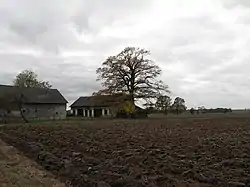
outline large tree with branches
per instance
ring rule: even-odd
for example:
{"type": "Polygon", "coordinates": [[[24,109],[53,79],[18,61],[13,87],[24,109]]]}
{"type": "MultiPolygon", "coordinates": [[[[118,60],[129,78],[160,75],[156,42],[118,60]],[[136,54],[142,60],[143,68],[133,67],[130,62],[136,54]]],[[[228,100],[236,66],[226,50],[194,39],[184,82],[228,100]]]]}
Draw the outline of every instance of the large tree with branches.
{"type": "Polygon", "coordinates": [[[168,112],[171,106],[172,100],[169,96],[165,95],[160,96],[158,97],[156,102],[155,105],[156,109],[160,111],[166,113],[164,114],[168,114],[168,112]]]}
{"type": "Polygon", "coordinates": [[[109,57],[103,62],[101,67],[97,69],[96,73],[98,74],[97,80],[102,81],[103,89],[98,92],[100,94],[109,94],[124,93],[128,95],[133,103],[138,99],[149,99],[156,98],[164,93],[169,92],[168,87],[162,81],[158,79],[161,73],[161,69],[154,61],[149,59],[150,51],[143,49],[132,47],[128,47],[118,54],[119,55],[109,57]]]}
{"type": "Polygon", "coordinates": [[[13,82],[14,86],[17,86],[21,88],[51,88],[52,86],[49,82],[45,81],[42,81],[38,79],[38,75],[34,72],[30,70],[25,70],[23,71],[17,75],[13,82]]]}

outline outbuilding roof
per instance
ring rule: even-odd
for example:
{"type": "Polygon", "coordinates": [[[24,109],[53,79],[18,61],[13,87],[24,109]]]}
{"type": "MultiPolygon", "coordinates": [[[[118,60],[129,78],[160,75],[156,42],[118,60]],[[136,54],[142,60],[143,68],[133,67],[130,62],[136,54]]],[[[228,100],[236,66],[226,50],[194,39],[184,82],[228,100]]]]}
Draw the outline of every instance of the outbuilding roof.
{"type": "Polygon", "coordinates": [[[15,98],[20,98],[21,95],[23,95],[24,101],[23,100],[24,103],[43,104],[64,104],[69,103],[57,89],[36,88],[20,88],[15,86],[5,85],[0,85],[0,99],[3,98],[7,98],[12,99],[13,97],[13,102],[15,98]]]}

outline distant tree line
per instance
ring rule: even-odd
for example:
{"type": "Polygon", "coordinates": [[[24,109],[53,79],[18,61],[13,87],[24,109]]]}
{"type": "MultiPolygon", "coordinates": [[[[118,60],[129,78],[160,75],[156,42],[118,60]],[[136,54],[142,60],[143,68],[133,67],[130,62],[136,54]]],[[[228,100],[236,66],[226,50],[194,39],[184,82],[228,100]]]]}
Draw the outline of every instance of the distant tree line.
{"type": "Polygon", "coordinates": [[[178,115],[186,111],[187,109],[186,104],[185,106],[185,101],[184,99],[180,97],[176,97],[172,103],[172,101],[171,97],[166,95],[162,95],[158,97],[157,98],[155,103],[152,102],[148,103],[145,104],[147,112],[150,113],[163,113],[167,115],[170,113],[178,115]]]}
{"type": "Polygon", "coordinates": [[[198,109],[191,108],[190,111],[191,114],[195,114],[206,113],[228,113],[232,112],[232,109],[230,108],[214,108],[216,109],[210,108],[212,109],[207,109],[204,107],[198,107],[198,109]]]}
{"type": "Polygon", "coordinates": [[[148,103],[145,104],[146,108],[146,111],[149,113],[163,113],[167,115],[170,113],[178,115],[185,112],[190,112],[191,114],[195,114],[214,113],[228,113],[232,112],[232,109],[230,108],[213,108],[207,109],[203,106],[196,108],[198,109],[192,108],[188,110],[187,109],[184,99],[180,97],[176,97],[172,103],[172,101],[171,97],[166,95],[162,95],[157,98],[155,103],[152,102],[148,103]]]}

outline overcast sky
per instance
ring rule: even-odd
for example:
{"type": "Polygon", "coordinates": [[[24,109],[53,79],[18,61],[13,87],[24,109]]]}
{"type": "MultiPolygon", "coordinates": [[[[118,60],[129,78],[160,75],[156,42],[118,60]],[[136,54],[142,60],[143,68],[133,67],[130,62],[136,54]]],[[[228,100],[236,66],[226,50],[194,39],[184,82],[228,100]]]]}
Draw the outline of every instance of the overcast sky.
{"type": "Polygon", "coordinates": [[[185,98],[188,107],[195,107],[203,105],[208,108],[215,107],[250,108],[250,0],[244,0],[116,0],[45,0],[41,1],[27,0],[0,0],[0,84],[11,84],[16,74],[25,69],[31,69],[37,73],[41,79],[49,81],[54,88],[58,88],[70,103],[79,97],[91,94],[99,89],[99,84],[96,80],[95,71],[108,56],[118,54],[125,46],[132,46],[144,48],[151,50],[151,58],[163,69],[162,80],[170,87],[173,97],[178,96],[185,98]]]}

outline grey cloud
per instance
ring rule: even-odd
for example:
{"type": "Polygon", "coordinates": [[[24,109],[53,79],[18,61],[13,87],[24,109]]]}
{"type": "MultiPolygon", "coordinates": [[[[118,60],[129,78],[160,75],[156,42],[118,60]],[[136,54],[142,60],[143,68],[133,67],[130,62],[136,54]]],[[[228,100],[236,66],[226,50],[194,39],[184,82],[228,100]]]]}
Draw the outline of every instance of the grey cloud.
{"type": "Polygon", "coordinates": [[[224,6],[228,8],[232,8],[236,6],[244,6],[249,7],[250,5],[250,4],[249,0],[224,0],[223,3],[224,1],[224,6]]]}
{"type": "MultiPolygon", "coordinates": [[[[0,5],[0,14],[5,18],[2,21],[2,27],[7,27],[11,33],[12,32],[28,41],[32,45],[36,45],[48,51],[53,51],[57,52],[62,48],[66,48],[69,46],[74,46],[79,44],[74,35],[67,27],[71,26],[75,27],[80,34],[85,33],[83,34],[95,35],[99,33],[103,28],[112,24],[116,20],[118,14],[121,19],[129,15],[133,12],[137,12],[150,4],[150,1],[145,2],[141,0],[137,1],[130,1],[123,2],[111,0],[105,2],[100,0],[91,1],[83,0],[85,1],[78,0],[68,1],[64,0],[59,1],[57,0],[52,2],[48,0],[42,1],[42,3],[29,0],[18,1],[16,0],[7,1],[2,1],[2,5],[0,5]]],[[[0,23],[0,29],[1,27],[1,21],[0,23]]]]}
{"type": "Polygon", "coordinates": [[[34,58],[29,56],[23,55],[0,55],[0,59],[5,61],[10,62],[11,66],[7,66],[3,73],[1,72],[0,76],[1,84],[12,84],[12,81],[18,73],[25,69],[30,69],[36,72],[42,80],[48,81],[52,84],[53,88],[57,88],[63,93],[70,103],[71,103],[80,96],[85,95],[89,95],[96,91],[100,88],[100,84],[96,82],[95,66],[91,68],[90,64],[79,63],[79,60],[75,59],[71,59],[71,63],[64,63],[62,59],[55,56],[48,58],[34,58]]]}
{"type": "MultiPolygon", "coordinates": [[[[99,0],[88,1],[76,0],[54,0],[52,4],[50,0],[41,1],[25,0],[0,0],[0,63],[8,64],[0,72],[0,79],[2,84],[11,84],[15,75],[24,69],[32,68],[43,79],[51,82],[54,87],[60,89],[70,103],[82,95],[88,95],[100,88],[100,83],[96,82],[95,69],[110,55],[114,55],[127,45],[142,47],[151,50],[152,57],[163,69],[162,79],[170,86],[173,97],[178,96],[184,97],[189,107],[204,105],[208,107],[247,107],[246,104],[249,100],[246,95],[249,94],[248,81],[249,60],[247,56],[250,45],[247,35],[249,28],[246,21],[248,18],[245,1],[238,1],[242,6],[238,6],[231,0],[231,8],[226,7],[227,0],[213,1],[216,13],[205,11],[199,15],[187,16],[181,16],[182,12],[166,14],[160,11],[161,17],[156,15],[157,11],[143,28],[148,31],[134,37],[133,30],[127,33],[111,33],[107,36],[103,35],[103,30],[108,29],[114,32],[113,27],[132,28],[141,24],[135,20],[139,15],[148,19],[147,11],[152,7],[157,9],[160,4],[167,6],[169,2],[159,0],[155,1],[131,0],[127,1],[109,0],[105,1],[99,0]],[[233,5],[242,11],[242,22],[236,25],[224,18],[228,15],[234,15],[233,5]],[[41,55],[18,54],[14,51],[30,49],[41,55]],[[63,54],[71,51],[76,54],[69,56],[63,54]],[[167,15],[166,23],[159,23],[167,15]],[[157,28],[154,28],[154,21],[160,24],[155,24],[157,28]],[[82,37],[82,42],[78,39],[82,37]]],[[[201,1],[190,1],[190,5],[197,3],[201,1]]],[[[197,10],[190,6],[190,12],[197,10]]],[[[178,5],[179,1],[173,1],[178,5]]]]}
{"type": "Polygon", "coordinates": [[[201,74],[205,71],[214,67],[226,61],[230,61],[237,55],[236,52],[234,42],[237,38],[236,39],[237,32],[229,30],[224,26],[220,24],[212,17],[207,15],[203,16],[194,18],[182,18],[176,21],[174,25],[174,32],[170,34],[170,37],[161,45],[157,47],[157,43],[161,43],[164,36],[155,39],[151,44],[153,47],[153,56],[155,56],[156,61],[165,64],[173,64],[180,63],[185,69],[185,74],[191,73],[196,74],[201,74]]]}
{"type": "Polygon", "coordinates": [[[16,74],[10,73],[1,72],[0,77],[1,84],[10,84],[13,83],[9,80],[12,80],[15,75],[16,74]]]}
{"type": "Polygon", "coordinates": [[[37,22],[28,22],[25,20],[14,20],[14,21],[10,23],[9,28],[10,30],[15,32],[15,33],[20,35],[29,41],[36,42],[36,40],[37,36],[41,35],[48,31],[49,27],[49,25],[37,22]]]}
{"type": "Polygon", "coordinates": [[[136,1],[132,0],[123,1],[111,0],[101,1],[103,0],[94,0],[92,1],[83,1],[77,10],[75,15],[72,17],[74,22],[81,33],[81,31],[82,31],[94,33],[99,31],[103,27],[111,25],[113,22],[117,20],[117,16],[119,16],[119,19],[123,19],[125,17],[129,16],[131,13],[140,11],[140,9],[145,8],[146,8],[150,5],[152,1],[151,0],[147,1],[139,0],[136,1]]]}

